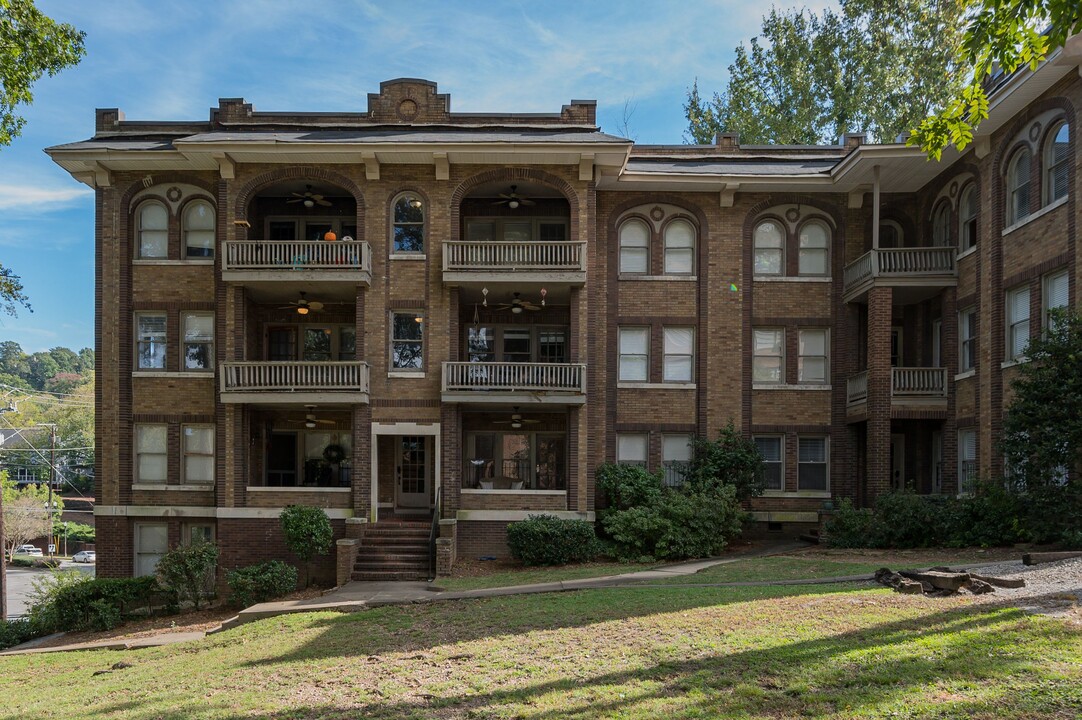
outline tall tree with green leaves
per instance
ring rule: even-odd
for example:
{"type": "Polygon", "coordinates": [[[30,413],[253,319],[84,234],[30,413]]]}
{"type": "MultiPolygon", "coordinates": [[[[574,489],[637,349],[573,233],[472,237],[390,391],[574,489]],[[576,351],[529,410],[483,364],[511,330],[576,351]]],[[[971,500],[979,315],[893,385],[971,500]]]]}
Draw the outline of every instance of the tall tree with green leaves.
{"type": "Polygon", "coordinates": [[[1035,70],[1044,59],[1055,50],[1062,47],[1068,38],[1082,31],[1082,4],[1075,0],[961,0],[966,9],[966,27],[961,45],[957,53],[956,62],[969,71],[967,82],[953,92],[946,102],[916,126],[908,141],[910,145],[918,145],[933,158],[938,159],[945,148],[953,144],[961,151],[972,142],[974,131],[988,117],[989,103],[984,83],[997,67],[1007,74],[1026,66],[1035,70]]]}
{"type": "Polygon", "coordinates": [[[685,111],[689,123],[687,135],[692,142],[711,144],[718,132],[737,132],[744,144],[815,144],[836,142],[845,132],[866,132],[874,142],[891,142],[943,103],[963,85],[956,67],[956,52],[962,41],[962,7],[957,0],[841,0],[840,11],[826,10],[818,15],[805,9],[780,11],[774,7],[763,19],[762,35],[751,39],[748,47],[738,46],[726,88],[705,101],[696,82],[689,91],[685,111]]]}

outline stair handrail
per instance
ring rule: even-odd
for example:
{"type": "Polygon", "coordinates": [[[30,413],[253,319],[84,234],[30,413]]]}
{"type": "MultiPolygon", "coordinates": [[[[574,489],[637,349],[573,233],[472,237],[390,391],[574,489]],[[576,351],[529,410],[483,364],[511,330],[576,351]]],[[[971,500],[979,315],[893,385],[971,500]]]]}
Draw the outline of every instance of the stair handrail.
{"type": "Polygon", "coordinates": [[[434,581],[436,577],[437,549],[436,543],[438,535],[439,520],[441,515],[441,496],[442,486],[437,486],[435,490],[434,509],[430,530],[429,543],[429,582],[434,581]]]}

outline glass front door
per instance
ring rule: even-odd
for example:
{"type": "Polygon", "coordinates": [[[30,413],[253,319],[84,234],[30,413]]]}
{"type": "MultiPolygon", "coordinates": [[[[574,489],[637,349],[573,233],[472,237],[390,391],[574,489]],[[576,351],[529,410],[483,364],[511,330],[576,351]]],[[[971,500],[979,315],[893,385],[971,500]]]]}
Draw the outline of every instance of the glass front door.
{"type": "Polygon", "coordinates": [[[398,439],[396,466],[396,506],[400,508],[413,509],[426,509],[430,507],[430,496],[428,462],[428,438],[424,436],[403,436],[398,439]]]}

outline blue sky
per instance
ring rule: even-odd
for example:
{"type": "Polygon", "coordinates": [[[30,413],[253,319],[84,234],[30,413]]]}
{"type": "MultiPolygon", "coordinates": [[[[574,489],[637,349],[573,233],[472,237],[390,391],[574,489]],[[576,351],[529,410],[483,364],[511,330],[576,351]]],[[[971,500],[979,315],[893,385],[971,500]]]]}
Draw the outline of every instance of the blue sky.
{"type": "Polygon", "coordinates": [[[93,345],[93,194],[50,161],[41,148],[91,137],[96,107],[119,107],[130,120],[205,120],[219,97],[243,97],[263,111],[363,111],[381,81],[403,76],[433,80],[451,98],[453,111],[554,112],[573,98],[598,100],[598,123],[608,132],[619,132],[626,102],[632,110],[629,127],[635,141],[654,144],[683,143],[685,93],[695,79],[706,94],[723,87],[735,46],[758,33],[767,4],[734,0],[666,2],[489,2],[415,1],[155,0],[131,1],[38,0],[39,7],[54,19],[70,22],[86,32],[87,56],[79,66],[38,82],[22,136],[0,151],[0,261],[21,276],[35,312],[21,311],[18,318],[0,317],[0,340],[16,340],[27,353],[61,345],[76,349],[93,345]]]}

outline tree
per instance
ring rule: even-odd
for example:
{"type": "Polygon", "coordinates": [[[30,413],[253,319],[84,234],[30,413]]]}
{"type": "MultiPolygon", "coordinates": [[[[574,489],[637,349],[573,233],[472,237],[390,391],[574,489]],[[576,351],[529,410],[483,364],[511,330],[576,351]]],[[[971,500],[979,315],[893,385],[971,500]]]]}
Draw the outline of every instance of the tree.
{"type": "Polygon", "coordinates": [[[1031,341],[1026,352],[1029,361],[1019,366],[1019,376],[1012,382],[1013,398],[1005,415],[1000,445],[1009,482],[1029,498],[1045,531],[1035,528],[1038,539],[1055,539],[1055,535],[1082,530],[1082,520],[1076,509],[1082,506],[1082,339],[1082,318],[1077,311],[1053,310],[1048,330],[1031,341]]]}
{"type": "Polygon", "coordinates": [[[738,47],[726,89],[707,102],[700,96],[697,81],[689,92],[685,111],[689,122],[688,135],[696,143],[711,144],[718,132],[737,132],[744,144],[812,144],[836,142],[846,132],[865,132],[875,142],[892,142],[897,135],[915,125],[961,86],[954,64],[954,51],[961,41],[961,6],[954,0],[888,0],[841,0],[840,12],[825,10],[820,16],[805,9],[784,11],[773,9],[762,20],[762,38],[752,38],[749,48],[738,47]]]}
{"type": "Polygon", "coordinates": [[[972,141],[974,131],[988,115],[989,103],[984,83],[998,66],[1004,73],[1011,73],[1025,65],[1034,70],[1052,51],[1063,46],[1067,38],[1082,31],[1082,6],[1075,0],[963,0],[968,21],[961,45],[957,52],[956,61],[971,71],[967,83],[954,91],[936,113],[923,119],[914,130],[908,141],[909,145],[918,145],[932,158],[939,159],[943,149],[952,144],[962,151],[972,141]]]}
{"type": "Polygon", "coordinates": [[[199,611],[202,598],[212,583],[213,570],[217,563],[219,552],[216,544],[205,542],[198,542],[193,544],[174,548],[161,557],[156,566],[156,570],[162,586],[176,593],[178,600],[182,601],[187,598],[192,602],[195,610],[199,611]]]}
{"type": "Polygon", "coordinates": [[[2,509],[3,513],[3,541],[4,549],[10,557],[15,549],[33,539],[50,536],[54,513],[47,511],[45,498],[37,487],[31,486],[23,490],[16,490],[7,480],[7,472],[1,472],[0,479],[3,483],[2,509]]]}
{"type": "Polygon", "coordinates": [[[305,586],[310,583],[309,563],[317,555],[327,554],[330,550],[333,533],[329,518],[322,509],[310,506],[292,505],[284,509],[279,517],[287,547],[305,563],[305,586]]]}
{"type": "Polygon", "coordinates": [[[764,475],[763,458],[753,441],[744,437],[730,420],[726,427],[721,430],[716,440],[696,436],[692,440],[692,458],[685,473],[685,484],[688,488],[701,489],[719,486],[734,486],[738,500],[744,500],[761,495],[764,489],[764,475]]]}

